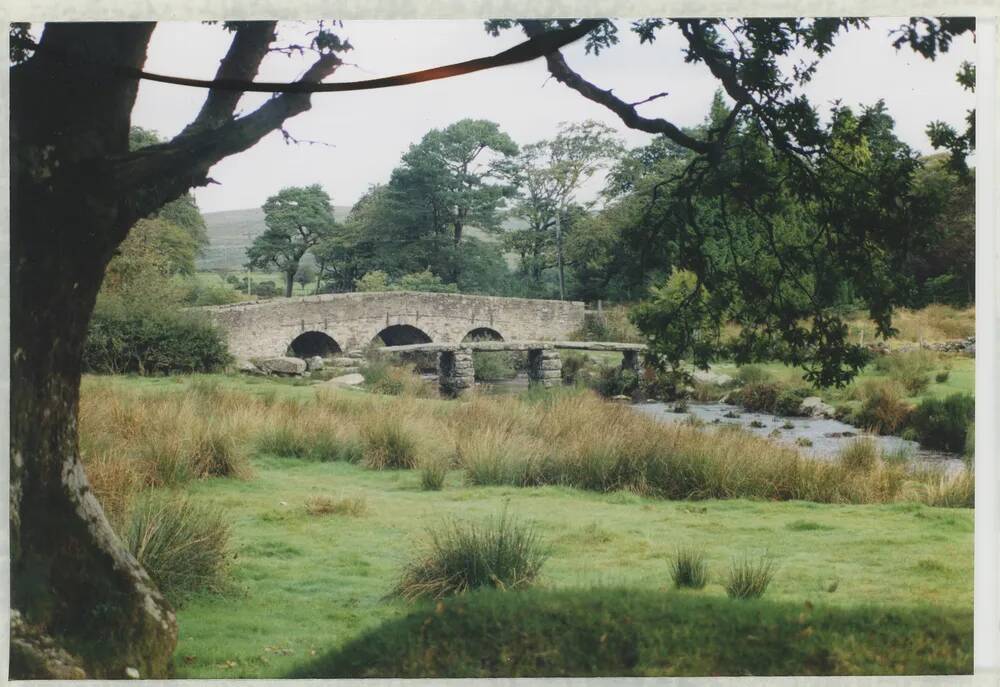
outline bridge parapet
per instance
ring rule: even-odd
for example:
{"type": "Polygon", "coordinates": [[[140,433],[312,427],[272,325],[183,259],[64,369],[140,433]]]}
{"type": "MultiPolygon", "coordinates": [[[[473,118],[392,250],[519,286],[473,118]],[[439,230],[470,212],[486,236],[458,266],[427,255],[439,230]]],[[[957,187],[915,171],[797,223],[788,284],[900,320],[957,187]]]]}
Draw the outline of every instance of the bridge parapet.
{"type": "Polygon", "coordinates": [[[379,337],[389,345],[418,343],[459,344],[465,339],[481,336],[506,340],[566,339],[584,324],[583,302],[543,300],[460,294],[398,291],[385,292],[329,294],[294,298],[283,298],[202,308],[226,334],[230,351],[237,359],[283,355],[300,336],[307,334],[318,342],[321,338],[333,352],[362,350],[379,337]]]}

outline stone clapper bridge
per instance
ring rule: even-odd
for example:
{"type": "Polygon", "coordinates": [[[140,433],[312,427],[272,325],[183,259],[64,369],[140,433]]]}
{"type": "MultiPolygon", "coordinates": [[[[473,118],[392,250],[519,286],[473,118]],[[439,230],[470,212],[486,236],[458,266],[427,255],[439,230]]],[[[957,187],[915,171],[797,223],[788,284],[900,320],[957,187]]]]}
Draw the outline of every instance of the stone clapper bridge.
{"type": "Polygon", "coordinates": [[[638,370],[640,352],[646,349],[644,345],[607,342],[567,341],[572,333],[582,328],[588,314],[582,302],[512,298],[458,294],[395,291],[331,294],[293,298],[282,298],[202,308],[226,335],[231,354],[239,360],[290,355],[303,358],[361,351],[378,341],[385,345],[384,352],[421,352],[438,354],[439,385],[447,395],[457,395],[474,385],[473,351],[528,351],[530,380],[550,387],[561,379],[560,349],[622,352],[622,366],[638,370]]]}

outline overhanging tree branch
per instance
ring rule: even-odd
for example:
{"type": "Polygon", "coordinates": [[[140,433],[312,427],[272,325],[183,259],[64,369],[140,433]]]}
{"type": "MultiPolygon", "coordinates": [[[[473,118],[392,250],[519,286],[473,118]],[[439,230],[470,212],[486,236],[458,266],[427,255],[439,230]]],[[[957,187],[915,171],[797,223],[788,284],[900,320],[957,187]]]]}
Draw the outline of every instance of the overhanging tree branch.
{"type": "MultiPolygon", "coordinates": [[[[585,36],[607,20],[601,19],[588,19],[568,28],[542,32],[509,49],[493,55],[448,65],[386,77],[358,81],[334,83],[307,82],[303,79],[295,82],[255,82],[242,78],[219,78],[212,80],[202,80],[151,73],[130,66],[110,64],[103,65],[119,76],[184,86],[212,89],[216,91],[259,92],[294,94],[364,90],[401,86],[452,77],[498,67],[511,65],[532,60],[557,50],[585,36]]],[[[45,52],[45,46],[35,45],[36,51],[45,52]]],[[[74,55],[62,54],[78,61],[81,57],[74,55]]]]}
{"type": "MultiPolygon", "coordinates": [[[[578,92],[586,98],[607,108],[619,116],[624,123],[631,128],[654,134],[661,134],[682,146],[698,153],[707,154],[712,151],[712,146],[707,142],[691,137],[674,124],[662,118],[649,118],[639,115],[634,104],[628,103],[614,95],[612,91],[600,89],[569,67],[562,55],[556,50],[546,54],[547,65],[550,72],[557,80],[578,92]]],[[[522,25],[526,34],[533,38],[545,35],[544,23],[537,20],[523,20],[522,25]]]]}
{"type": "MultiPolygon", "coordinates": [[[[242,22],[237,29],[226,55],[223,59],[216,74],[215,81],[239,81],[252,82],[264,57],[268,53],[270,44],[274,40],[277,22],[273,21],[242,22]]],[[[202,130],[219,126],[232,117],[239,100],[245,91],[212,88],[209,93],[197,117],[182,132],[183,136],[202,130]]]]}

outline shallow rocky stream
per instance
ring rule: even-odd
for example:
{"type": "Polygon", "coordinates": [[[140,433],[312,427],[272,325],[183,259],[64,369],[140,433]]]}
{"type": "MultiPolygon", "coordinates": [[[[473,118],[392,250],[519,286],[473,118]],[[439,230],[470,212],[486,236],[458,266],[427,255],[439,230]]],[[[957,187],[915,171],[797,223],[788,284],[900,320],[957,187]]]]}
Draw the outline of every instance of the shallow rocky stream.
{"type": "MultiPolygon", "coordinates": [[[[805,455],[824,460],[833,460],[844,446],[857,437],[864,436],[872,438],[884,452],[902,452],[917,466],[944,467],[950,473],[965,470],[965,464],[958,454],[921,448],[918,443],[893,436],[870,435],[849,424],[833,419],[802,417],[783,417],[770,414],[744,411],[741,407],[720,403],[688,402],[686,412],[672,412],[677,403],[645,402],[632,405],[636,410],[665,422],[682,422],[693,416],[705,423],[705,428],[709,430],[723,424],[734,424],[756,434],[797,448],[805,455]],[[802,446],[796,443],[800,439],[810,441],[812,446],[802,446]],[[789,429],[784,429],[785,423],[792,425],[789,429]]],[[[520,374],[513,379],[481,385],[486,393],[503,394],[518,393],[528,389],[527,375],[520,374]]]]}
{"type": "Polygon", "coordinates": [[[776,441],[798,447],[804,454],[821,459],[832,460],[847,443],[860,436],[871,437],[884,452],[903,452],[913,463],[946,468],[949,472],[965,470],[964,462],[957,454],[921,448],[918,443],[893,436],[870,435],[853,426],[834,419],[795,417],[782,417],[769,414],[745,411],[736,406],[719,403],[702,403],[688,402],[686,412],[674,412],[675,403],[648,402],[634,405],[637,410],[665,422],[675,422],[686,421],[691,415],[706,423],[707,428],[724,424],[735,424],[755,434],[771,438],[776,441]],[[810,441],[812,446],[799,446],[796,442],[800,439],[810,441]],[[792,427],[785,430],[786,423],[792,427]]]}

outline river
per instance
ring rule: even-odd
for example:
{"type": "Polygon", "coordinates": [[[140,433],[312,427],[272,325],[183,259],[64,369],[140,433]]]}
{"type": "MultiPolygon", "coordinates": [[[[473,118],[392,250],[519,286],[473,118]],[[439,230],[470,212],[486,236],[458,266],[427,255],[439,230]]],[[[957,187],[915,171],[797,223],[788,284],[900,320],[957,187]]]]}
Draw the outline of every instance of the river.
{"type": "MultiPolygon", "coordinates": [[[[645,402],[632,405],[636,410],[664,422],[686,422],[691,415],[705,423],[706,430],[723,424],[738,425],[748,431],[797,448],[805,455],[823,460],[833,460],[847,443],[858,437],[871,437],[884,452],[905,454],[914,465],[943,468],[950,473],[964,471],[965,463],[958,454],[922,448],[918,443],[898,437],[868,434],[851,425],[834,419],[774,416],[770,414],[745,411],[739,407],[726,404],[689,402],[685,412],[672,412],[677,403],[645,402]],[[808,441],[811,445],[801,446],[808,441]]],[[[481,385],[482,390],[490,394],[516,394],[528,389],[528,377],[522,372],[513,379],[481,385]]]]}

